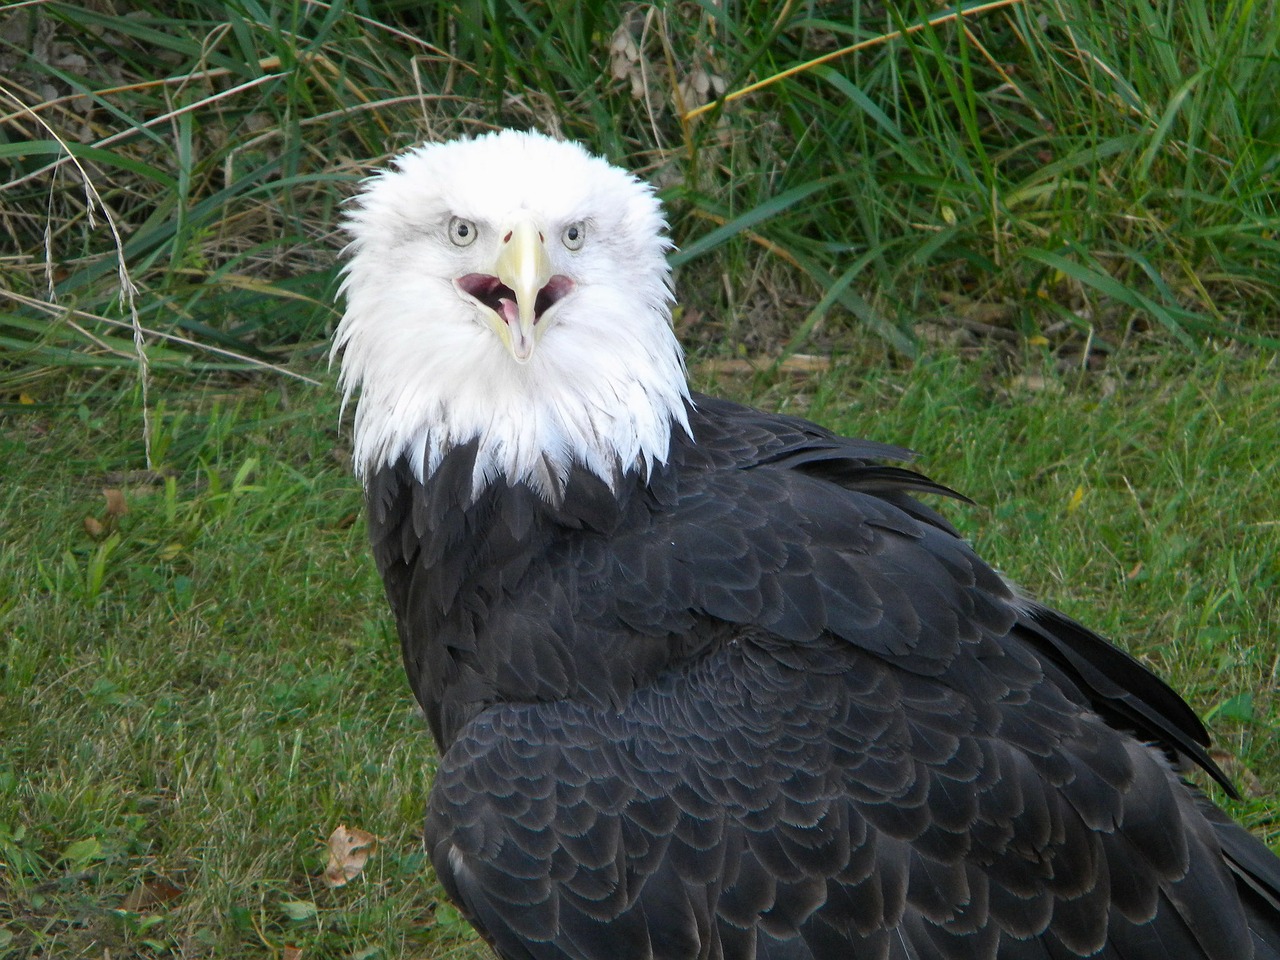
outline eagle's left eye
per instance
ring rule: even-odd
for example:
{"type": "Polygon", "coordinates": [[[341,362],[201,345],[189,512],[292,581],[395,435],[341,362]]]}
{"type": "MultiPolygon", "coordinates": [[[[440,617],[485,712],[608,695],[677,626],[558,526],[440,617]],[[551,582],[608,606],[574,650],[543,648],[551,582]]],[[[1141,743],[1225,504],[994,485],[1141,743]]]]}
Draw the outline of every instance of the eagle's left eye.
{"type": "Polygon", "coordinates": [[[469,220],[455,216],[449,222],[449,235],[452,242],[456,245],[462,247],[470,245],[476,238],[478,232],[475,223],[469,220]]]}
{"type": "Polygon", "coordinates": [[[567,249],[571,251],[576,251],[581,249],[586,237],[586,225],[585,221],[578,221],[568,225],[564,230],[562,234],[562,241],[567,249]]]}

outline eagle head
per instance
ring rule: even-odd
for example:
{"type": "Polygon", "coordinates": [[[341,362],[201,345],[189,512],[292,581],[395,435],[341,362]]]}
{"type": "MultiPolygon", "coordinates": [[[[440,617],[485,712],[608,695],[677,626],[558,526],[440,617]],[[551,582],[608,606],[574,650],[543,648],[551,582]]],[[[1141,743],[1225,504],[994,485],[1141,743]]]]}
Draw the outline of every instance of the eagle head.
{"type": "Polygon", "coordinates": [[[578,146],[534,133],[504,131],[471,139],[419,146],[364,183],[343,224],[350,237],[342,289],[347,307],[334,339],[333,356],[342,355],[340,380],[345,405],[358,388],[354,462],[363,479],[405,457],[418,478],[425,481],[453,446],[477,440],[473,495],[498,478],[531,485],[552,500],[575,465],[585,467],[609,482],[665,461],[673,423],[687,428],[685,405],[688,395],[681,352],[670,327],[672,293],[663,212],[650,186],[578,146]]]}

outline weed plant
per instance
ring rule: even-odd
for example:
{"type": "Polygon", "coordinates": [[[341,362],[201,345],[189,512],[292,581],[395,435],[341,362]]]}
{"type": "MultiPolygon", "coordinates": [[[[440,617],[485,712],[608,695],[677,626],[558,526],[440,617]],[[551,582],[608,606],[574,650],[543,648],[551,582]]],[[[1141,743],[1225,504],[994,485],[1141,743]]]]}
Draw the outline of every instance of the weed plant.
{"type": "Polygon", "coordinates": [[[10,355],[2,379],[18,389],[52,368],[137,364],[137,332],[153,365],[200,371],[315,355],[332,323],[337,206],[359,177],[412,143],[514,124],[574,137],[660,184],[671,208],[681,285],[704,312],[691,334],[715,349],[777,349],[836,340],[850,320],[910,352],[915,318],[995,305],[1001,325],[1025,337],[1090,335],[1116,341],[1151,327],[1189,347],[1209,335],[1277,344],[1280,128],[1277,0],[1134,0],[1100,5],[1081,0],[996,0],[939,10],[922,2],[637,5],[600,2],[428,5],[387,2],[24,2],[0,12],[0,219],[14,243],[3,255],[0,344],[10,355]]]}

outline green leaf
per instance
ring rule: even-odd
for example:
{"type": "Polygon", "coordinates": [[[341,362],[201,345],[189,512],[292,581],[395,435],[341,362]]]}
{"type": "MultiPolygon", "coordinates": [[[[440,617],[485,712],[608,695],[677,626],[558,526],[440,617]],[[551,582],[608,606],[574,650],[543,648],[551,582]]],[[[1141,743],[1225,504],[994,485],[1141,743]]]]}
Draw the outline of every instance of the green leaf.
{"type": "Polygon", "coordinates": [[[1139,162],[1136,175],[1138,180],[1147,181],[1154,162],[1169,135],[1174,120],[1194,88],[1209,71],[1205,68],[1195,73],[1182,84],[1171,98],[1139,162]]]}
{"type": "Polygon", "coordinates": [[[1205,721],[1210,722],[1219,718],[1224,718],[1247,724],[1257,722],[1258,718],[1252,693],[1246,692],[1222,701],[1210,709],[1205,715],[1205,721]]]}
{"type": "Polygon", "coordinates": [[[286,901],[281,903],[281,910],[293,921],[304,921],[314,918],[319,911],[314,901],[286,901]]]}
{"type": "Polygon", "coordinates": [[[141,162],[125,154],[72,141],[61,142],[54,140],[21,140],[11,143],[0,143],[0,160],[15,159],[26,157],[48,156],[54,161],[66,156],[68,152],[77,159],[89,161],[107,169],[113,168],[134,174],[143,179],[151,181],[166,189],[172,189],[176,182],[172,176],[156,166],[141,162]]]}
{"type": "Polygon", "coordinates": [[[795,187],[775,196],[699,238],[671,255],[668,260],[673,268],[683,265],[705,254],[731,239],[782,212],[830,184],[830,178],[822,178],[795,187]]]}
{"type": "Polygon", "coordinates": [[[71,844],[63,851],[62,858],[72,863],[75,867],[80,868],[91,862],[106,859],[107,853],[101,842],[96,838],[91,837],[71,844]]]}

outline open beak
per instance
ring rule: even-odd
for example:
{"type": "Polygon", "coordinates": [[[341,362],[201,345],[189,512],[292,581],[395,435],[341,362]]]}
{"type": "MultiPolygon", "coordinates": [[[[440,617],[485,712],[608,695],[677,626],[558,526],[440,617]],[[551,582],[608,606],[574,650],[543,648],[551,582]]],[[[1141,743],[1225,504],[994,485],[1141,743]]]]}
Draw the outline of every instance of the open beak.
{"type": "Polygon", "coordinates": [[[504,311],[505,328],[509,333],[506,341],[515,359],[523,364],[531,357],[535,346],[535,326],[538,316],[536,309],[538,294],[551,279],[551,266],[542,234],[530,220],[522,218],[514,223],[501,237],[502,248],[495,264],[495,272],[500,281],[515,293],[514,316],[509,304],[504,311]]]}
{"type": "Polygon", "coordinates": [[[493,274],[468,274],[455,281],[458,288],[478,301],[486,308],[489,322],[517,362],[525,363],[532,357],[536,343],[544,331],[543,314],[573,289],[574,284],[569,278],[553,274],[543,234],[532,218],[521,216],[508,222],[499,235],[500,249],[493,266],[493,274]]]}

